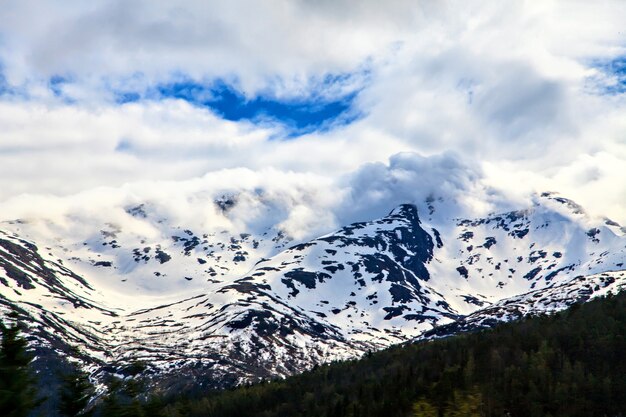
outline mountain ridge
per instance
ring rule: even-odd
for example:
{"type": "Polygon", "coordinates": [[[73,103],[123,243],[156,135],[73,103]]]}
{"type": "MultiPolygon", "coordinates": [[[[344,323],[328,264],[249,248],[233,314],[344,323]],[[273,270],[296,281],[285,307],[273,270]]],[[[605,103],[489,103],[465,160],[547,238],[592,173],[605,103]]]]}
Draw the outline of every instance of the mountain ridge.
{"type": "MultiPolygon", "coordinates": [[[[595,223],[592,228],[579,205],[552,194],[543,194],[532,208],[472,219],[431,220],[438,201],[426,201],[427,210],[421,218],[416,204],[401,204],[379,219],[354,223],[317,238],[289,246],[290,238],[273,229],[258,234],[218,232],[195,233],[190,229],[168,225],[170,240],[153,243],[112,224],[105,224],[100,233],[75,244],[36,245],[14,233],[3,232],[0,236],[0,303],[5,311],[18,306],[28,324],[32,344],[83,364],[101,382],[107,375],[124,374],[127,365],[140,360],[148,365],[143,375],[165,390],[199,381],[203,384],[218,387],[293,374],[325,362],[357,357],[367,352],[415,339],[446,336],[461,331],[469,331],[527,315],[561,310],[572,303],[622,289],[626,280],[623,228],[614,222],[595,223]],[[163,283],[159,297],[125,293],[119,288],[137,289],[145,281],[150,292],[163,283]],[[169,294],[173,278],[191,289],[169,294]],[[58,250],[65,254],[63,259],[53,254],[58,250]]],[[[126,212],[136,222],[152,221],[147,209],[140,205],[126,212]]]]}

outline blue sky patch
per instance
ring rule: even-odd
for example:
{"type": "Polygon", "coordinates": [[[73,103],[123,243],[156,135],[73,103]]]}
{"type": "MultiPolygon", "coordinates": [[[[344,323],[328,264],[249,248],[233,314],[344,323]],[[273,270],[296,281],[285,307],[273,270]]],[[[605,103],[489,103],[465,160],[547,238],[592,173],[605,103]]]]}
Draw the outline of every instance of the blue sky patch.
{"type": "Polygon", "coordinates": [[[611,83],[602,85],[602,92],[606,94],[619,94],[626,93],[626,55],[621,57],[618,57],[611,60],[597,63],[594,66],[605,73],[611,78],[611,83]]]}
{"type": "Polygon", "coordinates": [[[116,152],[131,152],[133,148],[132,142],[127,138],[122,138],[118,143],[115,149],[116,152]]]}
{"type": "Polygon", "coordinates": [[[332,126],[349,123],[357,117],[351,111],[353,102],[358,92],[352,92],[337,98],[330,99],[323,97],[319,94],[314,94],[308,97],[283,100],[275,98],[268,94],[248,98],[232,86],[222,81],[217,81],[209,85],[205,85],[189,81],[161,85],[157,87],[158,96],[165,98],[176,98],[185,100],[193,104],[209,108],[225,119],[233,121],[248,120],[255,122],[278,122],[288,127],[295,136],[317,130],[325,130],[332,126]]]}
{"type": "Polygon", "coordinates": [[[72,97],[68,95],[64,89],[65,84],[70,84],[74,81],[71,76],[54,75],[48,79],[48,87],[57,98],[61,99],[64,103],[69,104],[73,104],[77,101],[72,97]]]}
{"type": "Polygon", "coordinates": [[[10,90],[10,88],[7,81],[6,82],[6,78],[0,71],[0,95],[4,94],[10,90]]]}
{"type": "Polygon", "coordinates": [[[6,77],[4,73],[4,66],[0,61],[0,96],[25,96],[25,92],[23,90],[16,87],[10,84],[6,77]]]}
{"type": "Polygon", "coordinates": [[[172,98],[181,99],[198,106],[206,107],[227,120],[236,121],[245,120],[257,123],[279,123],[286,127],[289,132],[289,137],[294,137],[315,131],[325,131],[334,127],[348,124],[362,116],[354,111],[353,104],[359,92],[353,88],[339,89],[343,93],[325,94],[329,91],[336,91],[338,87],[350,84],[351,74],[326,75],[318,85],[317,90],[310,92],[307,96],[285,99],[277,98],[270,93],[261,93],[252,97],[247,97],[239,90],[232,85],[222,80],[217,80],[210,83],[202,83],[191,80],[186,80],[160,84],[144,93],[133,91],[115,91],[115,100],[119,104],[139,101],[143,99],[161,99],[172,98]]]}
{"type": "Polygon", "coordinates": [[[141,98],[140,94],[135,92],[116,92],[115,95],[115,99],[118,104],[124,104],[126,103],[139,101],[141,98]]]}
{"type": "Polygon", "coordinates": [[[9,83],[4,75],[0,71],[0,97],[4,97],[19,98],[24,100],[29,98],[29,94],[27,90],[24,86],[16,86],[9,83]]]}
{"type": "Polygon", "coordinates": [[[58,75],[54,75],[56,76],[52,76],[49,80],[49,87],[55,96],[59,97],[63,95],[63,91],[62,88],[63,84],[67,83],[68,81],[66,78],[58,75]]]}

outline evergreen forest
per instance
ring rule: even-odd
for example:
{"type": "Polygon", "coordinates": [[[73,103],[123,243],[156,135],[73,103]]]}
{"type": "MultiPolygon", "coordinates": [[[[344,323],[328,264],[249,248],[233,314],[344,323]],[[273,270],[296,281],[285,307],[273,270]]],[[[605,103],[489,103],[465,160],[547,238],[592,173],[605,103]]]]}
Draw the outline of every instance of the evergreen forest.
{"type": "MultiPolygon", "coordinates": [[[[571,306],[568,310],[551,316],[543,315],[497,326],[493,329],[436,340],[403,345],[368,354],[362,359],[319,366],[308,372],[282,380],[268,381],[224,391],[184,393],[166,396],[153,395],[140,380],[130,378],[113,382],[108,395],[90,402],[93,390],[86,376],[77,370],[63,377],[62,391],[57,409],[59,416],[218,417],[456,417],[464,416],[559,417],[625,416],[626,409],[626,293],[571,306]]],[[[41,400],[36,393],[35,377],[29,370],[30,358],[24,340],[19,334],[19,324],[1,325],[2,341],[0,356],[0,415],[10,417],[34,415],[41,400]]]]}

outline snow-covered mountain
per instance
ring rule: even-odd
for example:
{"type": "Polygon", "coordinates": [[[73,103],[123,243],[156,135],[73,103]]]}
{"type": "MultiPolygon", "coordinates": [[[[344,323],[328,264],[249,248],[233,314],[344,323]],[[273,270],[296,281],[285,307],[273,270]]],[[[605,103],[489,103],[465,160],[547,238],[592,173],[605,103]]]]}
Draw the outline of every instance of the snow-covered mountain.
{"type": "MultiPolygon", "coordinates": [[[[121,221],[103,222],[97,230],[82,225],[78,219],[65,219],[65,227],[33,221],[4,222],[0,234],[0,309],[17,309],[29,326],[29,336],[42,362],[57,354],[78,361],[91,370],[96,378],[113,373],[124,373],[135,360],[147,364],[144,375],[163,388],[191,383],[220,386],[295,373],[322,362],[357,357],[368,351],[418,338],[438,337],[536,313],[560,310],[575,302],[618,291],[626,286],[626,230],[612,220],[594,220],[572,201],[546,192],[528,209],[466,219],[447,216],[446,200],[431,198],[417,204],[402,204],[382,218],[351,224],[313,240],[295,241],[274,225],[235,233],[232,228],[196,230],[171,223],[145,203],[127,207],[121,221]]],[[[237,203],[236,198],[216,199],[212,208],[226,220],[237,203]]]]}

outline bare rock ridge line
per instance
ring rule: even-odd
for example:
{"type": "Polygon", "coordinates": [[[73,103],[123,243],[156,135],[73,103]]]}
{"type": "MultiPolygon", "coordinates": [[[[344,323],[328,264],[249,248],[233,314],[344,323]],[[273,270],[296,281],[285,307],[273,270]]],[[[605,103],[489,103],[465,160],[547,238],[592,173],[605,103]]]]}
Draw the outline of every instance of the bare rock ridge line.
{"type": "MultiPolygon", "coordinates": [[[[15,309],[27,324],[30,343],[37,353],[40,366],[61,356],[79,362],[99,381],[108,375],[128,373],[130,365],[139,360],[148,366],[141,374],[165,390],[196,383],[219,387],[296,373],[323,362],[358,357],[368,351],[417,339],[440,337],[481,328],[529,315],[561,310],[572,304],[622,290],[626,284],[626,230],[614,222],[593,220],[574,202],[546,192],[531,208],[473,219],[451,218],[442,215],[444,202],[429,200],[424,205],[402,204],[380,219],[350,224],[316,239],[297,243],[275,228],[252,232],[243,230],[210,230],[200,233],[155,217],[149,206],[141,205],[127,209],[127,224],[105,223],[99,231],[49,237],[27,222],[5,222],[0,237],[0,313],[15,309]]],[[[225,217],[237,202],[233,199],[221,209],[225,217]]]]}

